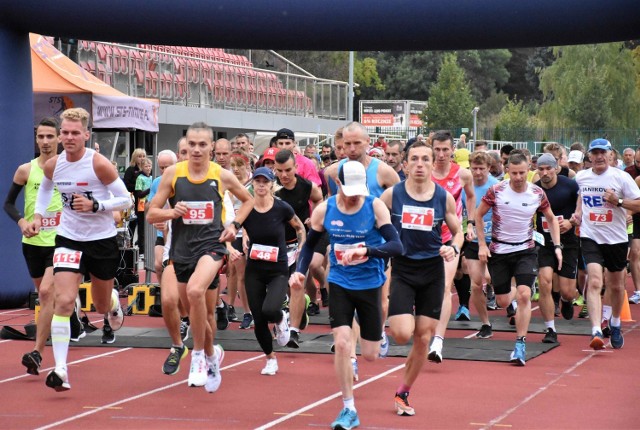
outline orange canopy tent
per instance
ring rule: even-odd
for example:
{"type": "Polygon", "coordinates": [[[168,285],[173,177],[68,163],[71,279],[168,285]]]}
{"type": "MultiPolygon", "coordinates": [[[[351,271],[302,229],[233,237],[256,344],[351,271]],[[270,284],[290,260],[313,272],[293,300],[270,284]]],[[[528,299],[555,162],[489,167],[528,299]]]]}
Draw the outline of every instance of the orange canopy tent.
{"type": "Polygon", "coordinates": [[[83,107],[92,114],[92,128],[121,128],[138,129],[153,132],[158,132],[158,120],[159,100],[132,97],[120,92],[94,76],[53,47],[44,37],[36,34],[30,34],[34,104],[34,124],[38,123],[43,117],[59,115],[63,110],[73,107],[83,107]]]}

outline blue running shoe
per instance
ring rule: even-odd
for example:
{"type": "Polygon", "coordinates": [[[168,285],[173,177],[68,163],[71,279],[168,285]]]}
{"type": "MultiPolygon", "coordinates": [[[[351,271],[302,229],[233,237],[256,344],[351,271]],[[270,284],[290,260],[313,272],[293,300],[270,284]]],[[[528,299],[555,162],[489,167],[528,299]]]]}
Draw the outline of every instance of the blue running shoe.
{"type": "Polygon", "coordinates": [[[624,343],[624,338],[621,331],[621,327],[620,326],[616,327],[617,326],[610,325],[610,340],[611,346],[615,349],[619,349],[623,347],[624,343]]]}
{"type": "Polygon", "coordinates": [[[457,312],[455,316],[455,320],[458,321],[470,321],[470,315],[469,310],[466,306],[460,305],[457,312]]]}
{"type": "Polygon", "coordinates": [[[357,412],[351,410],[345,407],[339,414],[335,421],[332,423],[331,428],[335,430],[349,430],[353,428],[358,427],[360,424],[357,412]]]}
{"type": "Polygon", "coordinates": [[[590,347],[595,350],[601,350],[605,348],[604,340],[603,337],[602,333],[598,332],[596,334],[592,335],[590,343],[590,347]]]}
{"type": "Polygon", "coordinates": [[[525,343],[521,341],[517,341],[515,345],[515,349],[511,354],[510,359],[511,363],[513,363],[519,366],[525,366],[526,362],[526,347],[525,343]]]}

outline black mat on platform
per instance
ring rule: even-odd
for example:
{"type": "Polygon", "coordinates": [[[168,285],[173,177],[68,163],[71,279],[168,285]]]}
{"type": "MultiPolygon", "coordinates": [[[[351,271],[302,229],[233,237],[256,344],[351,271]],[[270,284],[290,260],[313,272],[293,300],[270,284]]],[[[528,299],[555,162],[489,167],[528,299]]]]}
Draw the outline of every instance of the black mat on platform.
{"type": "MultiPolygon", "coordinates": [[[[444,359],[509,362],[510,354],[514,347],[514,341],[447,338],[444,345],[443,354],[444,359]]],[[[116,333],[116,339],[115,343],[108,345],[101,344],[101,330],[89,334],[78,343],[72,343],[72,346],[93,346],[150,348],[170,348],[171,342],[165,329],[161,328],[134,328],[124,327],[116,333]]],[[[234,351],[254,351],[259,352],[260,348],[252,330],[227,330],[217,332],[216,342],[222,345],[225,350],[234,351]]],[[[276,345],[274,350],[292,353],[309,353],[330,354],[330,348],[333,338],[331,334],[310,334],[302,333],[300,337],[301,341],[299,349],[283,348],[276,345]]],[[[533,342],[527,344],[527,361],[558,346],[533,342]]],[[[410,349],[410,345],[399,346],[394,344],[393,340],[390,336],[391,345],[389,351],[389,357],[406,357],[410,349]]],[[[192,342],[190,338],[186,343],[188,347],[192,348],[192,342]]]]}

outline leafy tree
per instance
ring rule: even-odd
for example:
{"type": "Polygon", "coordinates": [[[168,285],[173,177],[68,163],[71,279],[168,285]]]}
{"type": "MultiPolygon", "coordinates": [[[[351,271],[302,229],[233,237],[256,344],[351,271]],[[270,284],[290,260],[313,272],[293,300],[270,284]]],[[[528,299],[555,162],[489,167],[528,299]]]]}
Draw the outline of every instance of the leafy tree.
{"type": "Polygon", "coordinates": [[[557,60],[542,72],[540,84],[545,100],[540,113],[541,117],[551,126],[590,128],[635,128],[640,122],[640,91],[637,85],[637,70],[634,66],[633,56],[630,50],[625,48],[623,42],[604,44],[560,47],[553,50],[557,60]]]}
{"type": "Polygon", "coordinates": [[[525,139],[526,132],[531,123],[530,118],[522,101],[519,101],[515,100],[507,100],[506,104],[502,109],[499,115],[498,124],[496,127],[496,134],[499,134],[503,140],[517,141],[525,139]]]}
{"type": "Polygon", "coordinates": [[[427,109],[423,112],[422,119],[431,128],[450,128],[464,126],[470,126],[472,119],[471,112],[475,104],[471,94],[470,86],[465,77],[464,71],[457,65],[457,57],[455,53],[449,53],[444,56],[443,63],[441,68],[438,74],[436,82],[431,85],[427,109]]]}
{"type": "Polygon", "coordinates": [[[458,63],[465,72],[466,77],[470,82],[472,93],[475,100],[485,100],[495,91],[501,89],[509,80],[510,74],[506,67],[512,55],[508,49],[494,49],[492,50],[478,50],[462,51],[458,52],[458,63]]]}
{"type": "Polygon", "coordinates": [[[377,61],[373,58],[367,57],[361,60],[356,59],[354,62],[354,81],[360,85],[355,90],[355,95],[360,96],[365,88],[371,89],[377,92],[383,91],[385,87],[381,80],[377,70],[377,61]]]}

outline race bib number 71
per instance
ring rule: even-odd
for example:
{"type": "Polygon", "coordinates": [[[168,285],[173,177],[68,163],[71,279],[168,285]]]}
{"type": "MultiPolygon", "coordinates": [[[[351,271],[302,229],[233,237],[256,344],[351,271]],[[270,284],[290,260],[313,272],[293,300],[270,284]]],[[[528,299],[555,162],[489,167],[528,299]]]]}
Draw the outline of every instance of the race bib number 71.
{"type": "Polygon", "coordinates": [[[431,231],[433,227],[434,217],[434,208],[421,207],[417,206],[403,205],[402,214],[402,229],[408,229],[426,231],[431,231]]]}

